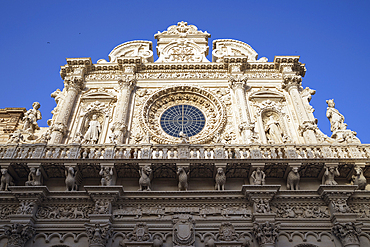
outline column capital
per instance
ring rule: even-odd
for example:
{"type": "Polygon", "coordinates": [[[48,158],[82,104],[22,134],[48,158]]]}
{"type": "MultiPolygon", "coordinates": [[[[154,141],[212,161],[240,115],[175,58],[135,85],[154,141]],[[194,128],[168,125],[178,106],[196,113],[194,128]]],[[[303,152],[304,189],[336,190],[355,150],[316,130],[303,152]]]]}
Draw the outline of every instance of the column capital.
{"type": "Polygon", "coordinates": [[[229,83],[229,87],[236,90],[236,89],[240,89],[244,90],[248,87],[247,84],[248,77],[245,75],[238,75],[240,76],[234,75],[230,75],[228,81],[229,83]]]}
{"type": "Polygon", "coordinates": [[[353,247],[360,246],[359,236],[361,232],[361,230],[360,226],[362,226],[362,223],[347,222],[343,223],[336,222],[332,229],[333,234],[339,239],[343,246],[349,246],[353,247]]]}
{"type": "Polygon", "coordinates": [[[103,247],[107,245],[109,238],[113,235],[112,226],[110,223],[105,223],[101,224],[97,223],[93,224],[89,223],[85,223],[85,226],[89,241],[89,246],[92,247],[103,247]]]}
{"type": "Polygon", "coordinates": [[[74,90],[78,92],[82,90],[84,85],[84,77],[78,76],[67,76],[64,81],[65,89],[66,87],[67,91],[72,90],[74,90]]]}
{"type": "Polygon", "coordinates": [[[13,247],[21,247],[25,246],[26,242],[30,239],[32,238],[36,231],[34,227],[30,224],[23,224],[15,223],[11,225],[5,225],[4,228],[5,230],[4,235],[6,235],[8,239],[8,245],[6,246],[13,247]]]}
{"type": "Polygon", "coordinates": [[[295,88],[298,89],[298,88],[301,84],[302,80],[302,77],[298,75],[292,74],[287,74],[283,75],[283,83],[282,87],[288,91],[291,89],[295,88]]]}
{"type": "Polygon", "coordinates": [[[118,81],[119,86],[121,90],[124,89],[130,89],[132,90],[136,85],[137,79],[133,76],[122,76],[118,81]]]}

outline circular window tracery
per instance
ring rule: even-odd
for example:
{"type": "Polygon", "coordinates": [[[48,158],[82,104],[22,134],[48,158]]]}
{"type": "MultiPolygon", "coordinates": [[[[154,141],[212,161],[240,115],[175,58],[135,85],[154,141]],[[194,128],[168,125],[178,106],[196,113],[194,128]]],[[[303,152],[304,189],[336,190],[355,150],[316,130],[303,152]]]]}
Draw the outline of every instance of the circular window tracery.
{"type": "Polygon", "coordinates": [[[175,137],[180,137],[180,133],[182,132],[188,137],[193,136],[201,132],[205,125],[205,118],[203,114],[199,109],[195,107],[190,105],[186,105],[182,104],[183,105],[179,105],[173,106],[166,110],[162,115],[160,121],[161,126],[164,131],[168,134],[175,137]]]}
{"type": "MultiPolygon", "coordinates": [[[[171,135],[171,131],[165,131],[166,127],[161,122],[162,117],[165,112],[171,108],[176,106],[187,105],[191,108],[193,107],[201,112],[204,117],[204,125],[198,133],[197,131],[186,133],[183,131],[188,137],[190,143],[206,143],[212,140],[216,134],[222,131],[226,123],[226,114],[225,107],[218,97],[209,91],[195,86],[182,85],[161,89],[151,95],[145,102],[142,107],[140,114],[140,122],[144,133],[149,133],[152,140],[160,144],[181,143],[183,138],[178,137],[179,133],[175,130],[171,135]]],[[[183,122],[189,124],[192,122],[188,120],[183,122]]]]}

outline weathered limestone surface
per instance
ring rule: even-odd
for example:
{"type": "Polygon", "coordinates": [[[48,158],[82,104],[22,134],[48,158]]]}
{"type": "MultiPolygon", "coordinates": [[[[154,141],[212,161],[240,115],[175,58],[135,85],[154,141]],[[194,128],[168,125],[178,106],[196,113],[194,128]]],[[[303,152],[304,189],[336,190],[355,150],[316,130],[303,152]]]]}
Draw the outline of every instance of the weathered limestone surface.
{"type": "Polygon", "coordinates": [[[320,131],[309,102],[316,91],[302,85],[306,69],[299,56],[276,56],[270,63],[266,57],[259,58],[257,52],[249,45],[241,41],[229,39],[215,39],[210,52],[208,41],[210,34],[184,22],[180,22],[156,34],[158,59],[154,62],[152,41],[136,40],[117,45],[109,54],[109,61],[101,59],[94,63],[88,58],[68,58],[60,73],[65,85],[51,94],[56,104],[47,127],[39,127],[37,121],[41,119],[41,105],[36,101],[29,110],[22,108],[0,108],[0,246],[54,246],[201,247],[339,247],[370,246],[370,195],[367,179],[370,175],[370,144],[361,144],[356,132],[349,129],[333,100],[328,100],[327,116],[331,126],[332,136],[327,136],[320,131]],[[212,63],[206,57],[211,51],[212,63]]]}

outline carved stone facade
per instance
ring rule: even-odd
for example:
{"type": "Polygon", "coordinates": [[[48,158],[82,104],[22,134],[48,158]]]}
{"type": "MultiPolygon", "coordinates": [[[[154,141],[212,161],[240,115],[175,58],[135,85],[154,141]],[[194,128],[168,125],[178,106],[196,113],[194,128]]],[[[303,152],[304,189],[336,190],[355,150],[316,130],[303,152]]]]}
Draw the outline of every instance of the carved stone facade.
{"type": "Polygon", "coordinates": [[[370,145],[361,143],[356,132],[349,129],[333,100],[328,100],[327,117],[331,124],[332,136],[326,136],[319,129],[309,101],[316,91],[301,85],[306,69],[299,56],[277,56],[271,61],[264,57],[259,58],[257,52],[247,43],[230,39],[215,39],[209,49],[210,34],[184,22],[180,22],[156,34],[158,59],[154,62],[152,41],[139,40],[127,42],[117,46],[109,53],[109,61],[101,59],[94,63],[88,58],[67,58],[67,64],[61,67],[60,73],[65,87],[50,94],[56,104],[47,127],[39,127],[37,122],[41,117],[42,106],[37,102],[26,108],[6,108],[0,110],[0,227],[0,246],[50,247],[63,246],[183,247],[187,246],[206,247],[299,247],[370,246],[370,196],[367,179],[370,175],[370,145]]]}

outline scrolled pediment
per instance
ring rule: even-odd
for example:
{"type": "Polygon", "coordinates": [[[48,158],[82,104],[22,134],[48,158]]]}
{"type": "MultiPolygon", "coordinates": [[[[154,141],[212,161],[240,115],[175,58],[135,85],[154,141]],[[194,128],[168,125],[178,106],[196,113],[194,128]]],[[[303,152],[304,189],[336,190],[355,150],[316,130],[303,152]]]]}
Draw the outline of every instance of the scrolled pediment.
{"type": "Polygon", "coordinates": [[[250,94],[249,97],[250,100],[255,100],[262,99],[260,100],[267,99],[273,99],[281,101],[285,100],[285,98],[284,94],[280,92],[275,90],[271,90],[267,88],[263,88],[259,90],[250,94]]]}
{"type": "Polygon", "coordinates": [[[99,100],[110,101],[115,102],[117,98],[116,96],[109,92],[103,89],[99,88],[100,89],[92,89],[82,95],[81,99],[84,100],[94,100],[92,101],[99,100]]]}
{"type": "Polygon", "coordinates": [[[153,42],[149,41],[135,40],[137,41],[132,41],[124,43],[120,45],[119,45],[112,50],[108,56],[109,56],[110,62],[116,62],[117,58],[124,57],[142,57],[144,62],[153,62],[153,58],[152,43],[153,42]]]}

